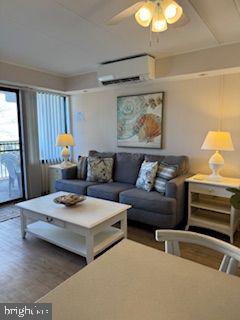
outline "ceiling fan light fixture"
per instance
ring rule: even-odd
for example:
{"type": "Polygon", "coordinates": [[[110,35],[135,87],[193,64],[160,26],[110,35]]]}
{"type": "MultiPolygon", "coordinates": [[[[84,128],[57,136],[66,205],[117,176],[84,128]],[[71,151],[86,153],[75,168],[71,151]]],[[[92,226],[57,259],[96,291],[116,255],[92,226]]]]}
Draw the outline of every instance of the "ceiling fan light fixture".
{"type": "Polygon", "coordinates": [[[162,32],[168,29],[167,24],[167,23],[161,9],[159,8],[157,8],[153,17],[152,24],[152,32],[162,32]]]}
{"type": "Polygon", "coordinates": [[[137,23],[143,27],[148,27],[150,24],[152,20],[153,16],[154,9],[154,5],[152,2],[148,2],[142,6],[136,13],[135,16],[135,20],[136,18],[137,23]]]}
{"type": "Polygon", "coordinates": [[[164,0],[161,4],[161,6],[163,10],[164,15],[167,21],[167,23],[172,24],[178,21],[181,17],[183,13],[183,9],[182,8],[176,1],[170,0],[164,0]]]}

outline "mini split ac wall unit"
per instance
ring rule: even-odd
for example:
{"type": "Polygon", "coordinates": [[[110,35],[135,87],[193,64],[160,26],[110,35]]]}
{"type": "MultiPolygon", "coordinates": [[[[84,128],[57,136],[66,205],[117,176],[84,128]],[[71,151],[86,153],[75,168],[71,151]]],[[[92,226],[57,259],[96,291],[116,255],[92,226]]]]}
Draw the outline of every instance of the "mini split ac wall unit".
{"type": "Polygon", "coordinates": [[[152,80],[155,79],[155,58],[148,55],[140,55],[142,56],[129,57],[113,61],[106,62],[101,64],[98,69],[98,80],[100,84],[104,86],[122,84],[131,82],[135,83],[136,82],[140,82],[148,80],[152,80]]]}

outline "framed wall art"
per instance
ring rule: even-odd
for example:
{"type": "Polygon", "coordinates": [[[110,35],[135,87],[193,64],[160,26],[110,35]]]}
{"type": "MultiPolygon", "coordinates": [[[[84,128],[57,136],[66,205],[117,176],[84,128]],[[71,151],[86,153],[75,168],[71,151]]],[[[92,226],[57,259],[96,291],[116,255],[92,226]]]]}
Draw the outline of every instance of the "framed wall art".
{"type": "Polygon", "coordinates": [[[164,92],[159,92],[157,93],[153,93],[136,95],[126,96],[121,96],[117,98],[117,139],[119,147],[130,147],[153,148],[162,148],[162,128],[163,110],[164,92]]]}

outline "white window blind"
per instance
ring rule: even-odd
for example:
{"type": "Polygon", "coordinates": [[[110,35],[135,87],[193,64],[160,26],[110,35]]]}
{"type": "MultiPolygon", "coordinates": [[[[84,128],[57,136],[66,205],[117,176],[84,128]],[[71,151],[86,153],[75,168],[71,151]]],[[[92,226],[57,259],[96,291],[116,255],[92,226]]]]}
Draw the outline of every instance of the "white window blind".
{"type": "Polygon", "coordinates": [[[60,155],[61,151],[61,148],[55,146],[56,142],[57,135],[61,133],[65,133],[69,131],[69,98],[61,95],[44,92],[37,92],[37,106],[38,128],[39,145],[40,161],[50,163],[55,163],[61,161],[60,155]]]}

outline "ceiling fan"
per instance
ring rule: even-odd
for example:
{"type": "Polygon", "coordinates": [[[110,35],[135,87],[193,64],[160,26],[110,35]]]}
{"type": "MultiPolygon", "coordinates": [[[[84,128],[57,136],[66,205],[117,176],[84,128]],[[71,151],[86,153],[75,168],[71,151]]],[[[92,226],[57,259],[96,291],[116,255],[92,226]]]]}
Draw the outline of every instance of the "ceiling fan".
{"type": "Polygon", "coordinates": [[[109,25],[114,25],[119,23],[123,20],[133,15],[134,15],[137,22],[140,26],[145,27],[150,27],[152,32],[162,32],[168,29],[168,24],[171,25],[175,24],[177,22],[176,26],[182,26],[186,24],[189,20],[183,13],[183,9],[176,1],[172,0],[148,0],[144,1],[140,1],[127,8],[111,18],[108,22],[109,25]]]}

